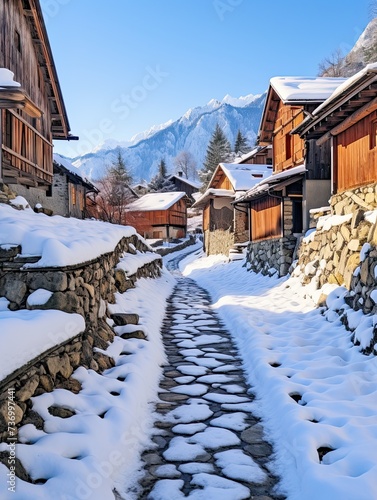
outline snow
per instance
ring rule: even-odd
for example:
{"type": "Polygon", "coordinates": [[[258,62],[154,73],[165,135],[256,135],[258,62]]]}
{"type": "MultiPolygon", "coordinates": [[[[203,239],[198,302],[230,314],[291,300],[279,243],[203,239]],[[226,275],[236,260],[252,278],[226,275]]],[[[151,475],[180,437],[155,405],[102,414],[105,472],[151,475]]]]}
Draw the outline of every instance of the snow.
{"type": "Polygon", "coordinates": [[[80,169],[76,167],[67,159],[60,155],[54,152],[53,157],[54,161],[58,164],[62,166],[71,173],[79,177],[85,181],[86,183],[90,183],[90,181],[83,174],[80,170],[80,169]]]}
{"type": "MultiPolygon", "coordinates": [[[[309,500],[341,498],[368,500],[374,497],[377,490],[377,448],[376,444],[377,428],[375,389],[377,382],[377,357],[363,355],[351,341],[351,333],[345,329],[335,311],[342,307],[347,307],[343,299],[345,291],[342,287],[335,287],[328,302],[330,310],[324,316],[306,293],[298,277],[272,278],[247,272],[240,262],[228,262],[227,257],[218,255],[209,257],[188,257],[179,264],[185,276],[195,280],[211,293],[215,308],[235,339],[249,383],[256,390],[256,399],[251,403],[222,404],[222,408],[237,409],[241,412],[252,411],[262,419],[265,433],[274,445],[275,459],[271,467],[281,478],[280,491],[290,500],[309,500]],[[322,447],[333,449],[320,460],[317,450],[322,447]],[[289,395],[295,393],[302,397],[299,405],[289,395]]],[[[376,318],[356,315],[350,317],[357,330],[356,334],[363,344],[368,343],[376,318]]]]}
{"type": "Polygon", "coordinates": [[[163,210],[167,210],[182,198],[186,196],[186,192],[165,192],[161,193],[149,193],[136,200],[132,203],[127,206],[127,211],[146,211],[163,210]]]}
{"type": "Polygon", "coordinates": [[[214,455],[217,464],[228,478],[238,480],[254,483],[263,483],[267,477],[264,471],[254,462],[252,458],[246,455],[240,450],[229,450],[217,453],[214,455]]]}
{"type": "Polygon", "coordinates": [[[6,68],[0,68],[0,87],[21,87],[21,84],[15,81],[14,78],[14,73],[6,68]]]}
{"type": "Polygon", "coordinates": [[[2,380],[13,372],[55,345],[58,345],[74,337],[85,330],[85,320],[78,314],[71,314],[56,310],[49,310],[45,311],[37,310],[22,310],[14,312],[9,310],[3,310],[0,308],[0,321],[1,325],[0,336],[1,344],[8,347],[0,349],[0,380],[2,380]]]}
{"type": "Polygon", "coordinates": [[[25,267],[51,267],[75,265],[89,261],[113,250],[123,237],[128,237],[136,233],[135,228],[128,226],[123,226],[92,220],[82,220],[57,216],[49,217],[42,213],[38,214],[29,209],[18,211],[4,204],[0,204],[0,244],[22,245],[22,256],[40,256],[41,258],[35,263],[25,265],[25,267]]]}
{"type": "Polygon", "coordinates": [[[297,77],[275,77],[271,78],[270,83],[271,87],[275,90],[284,103],[294,101],[298,102],[313,101],[323,101],[329,97],[338,87],[347,80],[344,78],[318,77],[297,77]]]}
{"type": "Polygon", "coordinates": [[[250,189],[262,180],[271,175],[272,171],[272,167],[267,165],[249,164],[220,163],[220,166],[230,181],[235,192],[236,191],[244,191],[250,189]]]}
{"type": "Polygon", "coordinates": [[[31,293],[27,299],[27,305],[29,306],[33,306],[42,305],[46,304],[53,294],[53,292],[43,289],[38,289],[31,293]]]}
{"type": "Polygon", "coordinates": [[[130,276],[136,273],[139,268],[150,263],[161,259],[160,255],[153,252],[141,252],[137,250],[135,255],[126,253],[122,256],[116,268],[123,270],[126,274],[130,276]]]}

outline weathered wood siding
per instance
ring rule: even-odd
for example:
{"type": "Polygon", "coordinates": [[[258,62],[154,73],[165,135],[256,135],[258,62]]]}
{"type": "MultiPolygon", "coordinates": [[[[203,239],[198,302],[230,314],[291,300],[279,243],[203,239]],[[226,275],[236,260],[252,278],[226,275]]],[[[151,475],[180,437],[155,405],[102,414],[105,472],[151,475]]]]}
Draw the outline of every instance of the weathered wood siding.
{"type": "MultiPolygon", "coordinates": [[[[148,235],[147,237],[152,237],[153,232],[156,232],[158,227],[165,226],[172,226],[184,229],[180,237],[184,236],[187,224],[187,215],[186,204],[184,200],[180,200],[167,210],[143,211],[130,211],[126,212],[126,224],[132,225],[141,236],[148,235]]],[[[155,237],[165,237],[164,235],[155,237]]]]}
{"type": "Polygon", "coordinates": [[[265,196],[267,197],[252,201],[250,210],[251,230],[251,240],[255,241],[263,239],[273,238],[282,236],[282,215],[281,200],[277,198],[265,196]]]}
{"type": "Polygon", "coordinates": [[[377,111],[375,111],[338,135],[334,137],[334,162],[333,193],[342,192],[350,188],[372,183],[377,182],[377,111]]]}
{"type": "MultiPolygon", "coordinates": [[[[0,40],[0,66],[11,70],[15,75],[15,80],[19,82],[30,98],[43,113],[41,118],[34,119],[19,109],[17,112],[3,111],[2,116],[3,129],[6,133],[2,139],[5,149],[4,160],[5,168],[9,167],[9,172],[13,178],[12,170],[15,169],[43,183],[51,183],[53,171],[52,160],[52,140],[50,103],[48,97],[46,76],[42,73],[35,47],[35,43],[37,36],[30,20],[29,14],[25,13],[22,0],[9,0],[0,2],[0,21],[1,25],[0,40]]],[[[18,174],[14,174],[15,179],[18,174]]]]}
{"type": "Polygon", "coordinates": [[[296,134],[291,136],[290,132],[303,121],[304,115],[302,107],[297,106],[285,105],[280,102],[275,123],[273,142],[273,166],[274,172],[280,172],[301,164],[304,162],[304,141],[296,134]]]}

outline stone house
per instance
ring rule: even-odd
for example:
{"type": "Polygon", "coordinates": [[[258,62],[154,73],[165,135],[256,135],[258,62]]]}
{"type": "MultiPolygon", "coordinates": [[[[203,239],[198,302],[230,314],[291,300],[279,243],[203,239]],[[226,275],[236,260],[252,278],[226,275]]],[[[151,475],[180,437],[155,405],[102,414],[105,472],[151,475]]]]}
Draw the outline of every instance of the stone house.
{"type": "Polygon", "coordinates": [[[70,134],[70,127],[50,46],[39,0],[10,0],[5,2],[0,2],[0,18],[2,22],[2,30],[0,40],[0,134],[1,143],[0,166],[0,182],[10,185],[13,191],[23,196],[33,205],[38,202],[39,191],[49,191],[53,182],[53,139],[77,139],[70,134]]]}
{"type": "Polygon", "coordinates": [[[127,205],[125,212],[125,224],[133,226],[139,234],[148,239],[160,239],[185,238],[187,231],[187,196],[185,192],[162,192],[160,193],[149,193],[127,205]]]}
{"type": "Polygon", "coordinates": [[[53,171],[54,171],[52,188],[50,189],[51,197],[47,196],[42,204],[53,211],[54,215],[59,215],[78,218],[82,219],[88,216],[87,204],[92,202],[89,200],[88,195],[92,195],[92,201],[99,191],[92,183],[81,174],[80,170],[75,167],[67,160],[59,155],[54,154],[53,171]],[[49,206],[49,198],[51,201],[51,206],[49,206]]]}
{"type": "Polygon", "coordinates": [[[207,255],[221,253],[228,254],[234,245],[242,245],[249,240],[249,222],[248,211],[233,204],[236,198],[241,196],[254,185],[271,174],[271,167],[267,165],[243,164],[229,164],[221,163],[215,170],[205,193],[194,203],[193,208],[199,208],[203,210],[203,230],[204,236],[203,245],[207,255]]]}
{"type": "Polygon", "coordinates": [[[275,268],[281,276],[286,274],[292,261],[298,235],[307,230],[310,224],[310,210],[328,203],[330,192],[331,151],[328,145],[318,146],[315,141],[306,142],[297,134],[291,132],[344,82],[345,78],[301,77],[276,77],[271,79],[263,112],[257,142],[262,146],[272,145],[273,167],[271,177],[263,180],[234,203],[248,211],[250,220],[250,234],[249,259],[256,270],[275,268]]]}

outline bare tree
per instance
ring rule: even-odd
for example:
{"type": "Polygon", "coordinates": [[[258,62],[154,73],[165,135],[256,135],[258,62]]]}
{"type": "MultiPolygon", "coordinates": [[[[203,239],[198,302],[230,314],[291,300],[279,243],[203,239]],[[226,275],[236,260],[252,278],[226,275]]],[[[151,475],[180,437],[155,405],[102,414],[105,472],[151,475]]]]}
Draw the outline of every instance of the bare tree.
{"type": "Polygon", "coordinates": [[[319,76],[334,77],[338,77],[343,76],[344,62],[344,57],[340,48],[336,50],[330,56],[323,59],[319,65],[319,76]]]}
{"type": "Polygon", "coordinates": [[[190,178],[195,179],[197,175],[196,168],[196,163],[191,153],[187,151],[183,150],[175,157],[174,162],[175,167],[177,172],[182,171],[185,177],[188,179],[190,178]]]}

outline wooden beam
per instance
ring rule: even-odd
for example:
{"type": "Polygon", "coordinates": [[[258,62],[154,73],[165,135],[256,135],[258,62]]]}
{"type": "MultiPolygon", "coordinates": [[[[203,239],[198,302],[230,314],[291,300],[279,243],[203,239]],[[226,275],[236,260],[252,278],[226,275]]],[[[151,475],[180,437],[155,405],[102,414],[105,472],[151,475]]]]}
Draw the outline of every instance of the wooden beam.
{"type": "Polygon", "coordinates": [[[352,114],[347,117],[347,118],[325,134],[316,141],[316,144],[319,146],[323,144],[333,136],[337,135],[349,128],[369,114],[377,109],[377,97],[371,101],[360,108],[352,114]]]}

